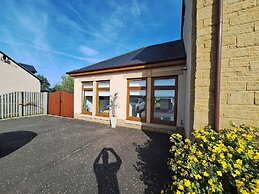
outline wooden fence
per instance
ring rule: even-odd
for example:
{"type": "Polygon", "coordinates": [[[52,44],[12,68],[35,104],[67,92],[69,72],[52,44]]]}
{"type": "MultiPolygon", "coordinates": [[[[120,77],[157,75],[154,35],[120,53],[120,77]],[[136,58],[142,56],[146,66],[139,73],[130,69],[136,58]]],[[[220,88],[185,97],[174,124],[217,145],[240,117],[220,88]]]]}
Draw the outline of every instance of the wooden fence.
{"type": "Polygon", "coordinates": [[[4,94],[0,95],[0,119],[10,118],[15,117],[21,117],[25,116],[34,115],[47,114],[48,97],[46,92],[11,92],[13,93],[4,94]]]}

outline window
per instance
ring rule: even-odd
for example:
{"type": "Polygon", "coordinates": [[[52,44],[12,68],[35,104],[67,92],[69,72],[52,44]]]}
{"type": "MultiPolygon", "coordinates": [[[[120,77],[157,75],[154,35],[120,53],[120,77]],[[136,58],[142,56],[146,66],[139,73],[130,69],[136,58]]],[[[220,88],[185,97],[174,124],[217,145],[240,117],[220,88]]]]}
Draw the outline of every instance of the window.
{"type": "Polygon", "coordinates": [[[91,114],[92,114],[93,108],[93,82],[83,82],[82,85],[83,95],[82,112],[82,113],[91,114]]]}
{"type": "Polygon", "coordinates": [[[99,81],[101,82],[97,82],[97,106],[96,115],[101,116],[109,117],[109,113],[110,95],[110,82],[108,81],[99,81]]]}
{"type": "Polygon", "coordinates": [[[146,120],[146,79],[130,79],[132,80],[128,80],[128,87],[127,114],[127,119],[129,120],[140,121],[145,122],[146,120]]]}
{"type": "Polygon", "coordinates": [[[177,82],[177,77],[170,77],[168,78],[154,78],[152,81],[152,109],[151,122],[155,123],[172,125],[176,125],[176,106],[177,86],[176,88],[177,82]]]}

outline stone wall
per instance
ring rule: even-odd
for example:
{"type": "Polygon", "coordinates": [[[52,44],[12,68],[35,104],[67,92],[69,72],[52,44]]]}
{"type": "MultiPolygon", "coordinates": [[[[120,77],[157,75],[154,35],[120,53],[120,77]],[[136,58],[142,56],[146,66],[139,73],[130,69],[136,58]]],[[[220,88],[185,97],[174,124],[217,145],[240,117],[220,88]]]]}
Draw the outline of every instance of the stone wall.
{"type": "MultiPolygon", "coordinates": [[[[220,117],[221,127],[227,127],[231,121],[238,124],[245,123],[259,126],[259,0],[223,0],[223,21],[221,77],[221,110],[220,117]]],[[[194,38],[196,43],[195,54],[196,67],[195,78],[194,118],[194,128],[202,127],[208,124],[213,124],[214,120],[215,66],[216,62],[217,24],[217,4],[218,0],[197,0],[193,10],[196,11],[195,36],[194,38]]]]}

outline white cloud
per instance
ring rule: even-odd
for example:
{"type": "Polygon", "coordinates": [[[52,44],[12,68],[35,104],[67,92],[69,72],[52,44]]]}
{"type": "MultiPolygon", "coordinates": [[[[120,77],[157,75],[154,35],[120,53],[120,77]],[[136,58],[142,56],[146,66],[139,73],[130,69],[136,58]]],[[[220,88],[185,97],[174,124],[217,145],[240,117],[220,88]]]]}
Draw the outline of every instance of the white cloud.
{"type": "Polygon", "coordinates": [[[138,0],[132,0],[133,4],[132,9],[131,7],[131,12],[133,16],[138,17],[136,16],[140,16],[141,12],[139,5],[138,0]]]}
{"type": "Polygon", "coordinates": [[[83,54],[87,56],[94,56],[98,54],[99,53],[95,50],[86,46],[82,45],[80,46],[79,46],[78,50],[83,54]]]}
{"type": "Polygon", "coordinates": [[[84,61],[88,62],[93,63],[100,61],[100,58],[86,57],[81,57],[73,55],[63,52],[46,48],[45,47],[41,47],[41,45],[37,45],[33,44],[33,45],[21,43],[10,42],[2,40],[0,40],[1,43],[8,44],[14,46],[26,47],[35,49],[47,52],[58,55],[66,57],[73,59],[80,60],[80,61],[84,61]]]}

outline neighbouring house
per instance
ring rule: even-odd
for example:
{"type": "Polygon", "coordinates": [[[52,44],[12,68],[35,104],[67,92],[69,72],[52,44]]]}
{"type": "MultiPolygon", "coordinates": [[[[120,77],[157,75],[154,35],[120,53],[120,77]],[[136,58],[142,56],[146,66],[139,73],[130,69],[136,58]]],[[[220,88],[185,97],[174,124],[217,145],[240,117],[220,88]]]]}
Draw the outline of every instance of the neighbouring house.
{"type": "Polygon", "coordinates": [[[16,92],[20,91],[27,92],[40,92],[40,87],[41,84],[39,79],[34,75],[37,71],[36,70],[33,66],[25,64],[19,63],[18,63],[1,51],[0,52],[0,74],[1,72],[0,81],[0,94],[4,94],[12,92],[16,92]]]}
{"type": "Polygon", "coordinates": [[[169,132],[184,129],[186,136],[190,136],[190,132],[195,128],[200,128],[210,124],[217,129],[227,127],[231,121],[239,124],[244,123],[259,126],[259,1],[225,0],[211,0],[199,0],[195,1],[183,0],[183,9],[181,40],[150,46],[133,51],[111,59],[76,70],[67,73],[75,78],[74,95],[74,117],[99,122],[109,123],[109,96],[117,92],[119,97],[118,101],[120,106],[117,111],[118,125],[139,128],[154,128],[169,132]]]}

